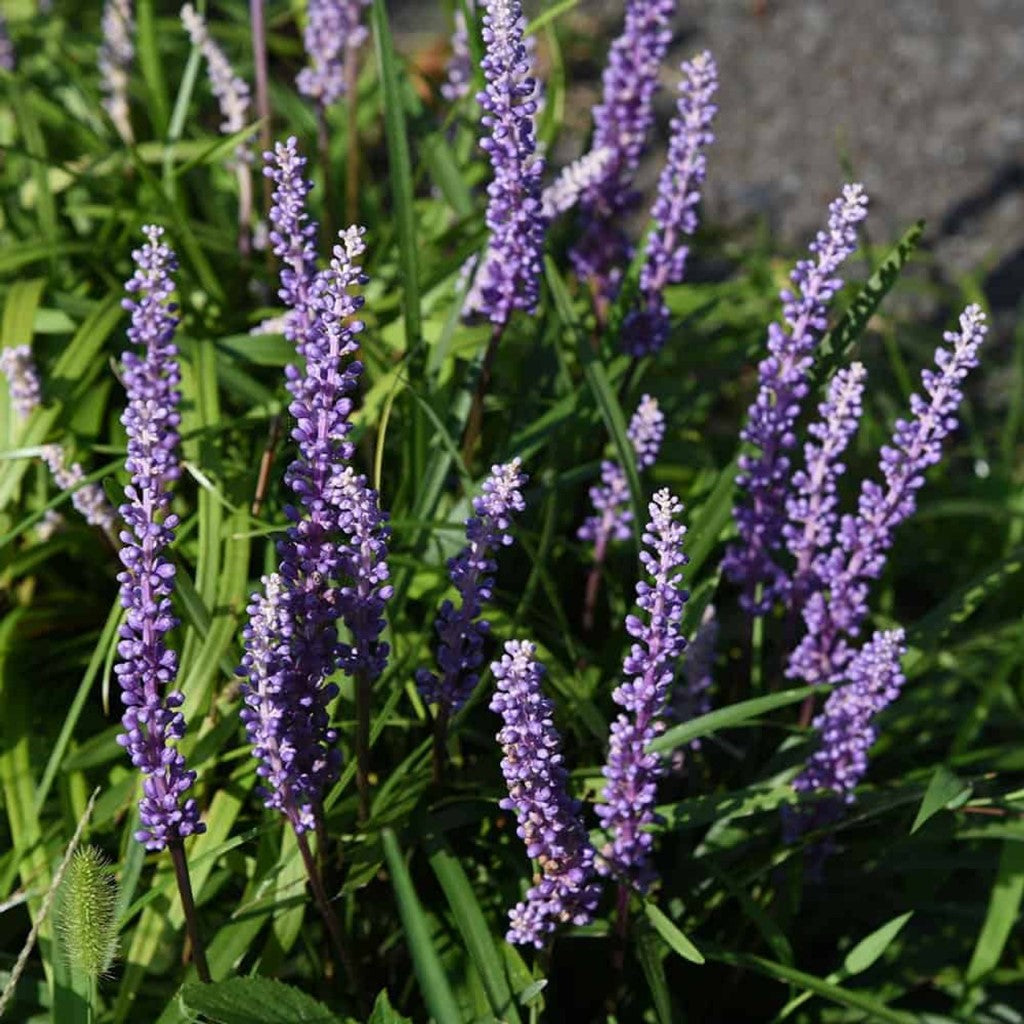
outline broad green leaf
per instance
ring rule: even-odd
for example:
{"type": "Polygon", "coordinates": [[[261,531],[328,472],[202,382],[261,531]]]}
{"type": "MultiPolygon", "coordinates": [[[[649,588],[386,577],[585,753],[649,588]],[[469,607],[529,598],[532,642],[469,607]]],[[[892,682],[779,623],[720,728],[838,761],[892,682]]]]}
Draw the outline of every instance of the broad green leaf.
{"type": "Polygon", "coordinates": [[[911,918],[914,912],[910,911],[893,918],[856,944],[845,957],[843,964],[844,971],[850,976],[862,973],[872,966],[885,952],[911,918]]]}
{"type": "Polygon", "coordinates": [[[459,1024],[462,1017],[436,949],[433,944],[428,921],[418,898],[395,835],[391,829],[383,829],[382,834],[383,846],[408,947],[424,1001],[438,1024],[459,1024]]]}
{"type": "Polygon", "coordinates": [[[705,964],[705,958],[700,951],[674,923],[659,909],[652,903],[646,902],[644,906],[645,915],[657,932],[674,951],[683,958],[695,964],[705,964]]]}
{"type": "Polygon", "coordinates": [[[648,983],[659,1024],[672,1024],[673,1019],[671,998],[662,960],[664,947],[660,944],[652,931],[646,928],[637,929],[635,940],[635,951],[648,983]]]}
{"type": "Polygon", "coordinates": [[[972,792],[972,787],[960,779],[944,765],[940,765],[932,775],[911,829],[911,834],[915,833],[924,823],[941,810],[956,802],[962,803],[972,792]]]}
{"type": "Polygon", "coordinates": [[[1008,841],[1003,844],[996,879],[990,894],[987,912],[968,967],[966,977],[969,984],[976,984],[998,966],[1009,937],[1018,919],[1024,890],[1024,844],[1017,841],[1008,841]]]}
{"type": "Polygon", "coordinates": [[[270,978],[252,976],[234,978],[210,984],[188,983],[183,988],[180,998],[187,1009],[201,1014],[218,1024],[340,1024],[339,1018],[318,1001],[296,988],[270,978]]]}
{"type": "Polygon", "coordinates": [[[711,712],[668,730],[650,743],[649,749],[657,753],[673,750],[694,740],[747,722],[769,712],[800,702],[810,695],[829,693],[829,685],[817,685],[772,694],[740,702],[711,712]]]}

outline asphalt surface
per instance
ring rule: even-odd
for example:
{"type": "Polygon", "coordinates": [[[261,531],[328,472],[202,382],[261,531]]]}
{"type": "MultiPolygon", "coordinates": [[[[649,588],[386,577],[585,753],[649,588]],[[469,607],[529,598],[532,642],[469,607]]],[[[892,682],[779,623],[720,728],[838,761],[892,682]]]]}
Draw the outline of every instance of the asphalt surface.
{"type": "MultiPolygon", "coordinates": [[[[673,47],[663,77],[656,156],[662,154],[679,61],[706,46],[715,54],[720,70],[719,112],[705,195],[707,216],[729,224],[765,218],[784,245],[802,244],[821,224],[827,202],[849,176],[864,183],[873,201],[869,224],[874,239],[895,238],[914,218],[925,217],[936,268],[949,280],[981,268],[990,302],[1005,311],[1016,308],[1024,291],[1024,0],[679,0],[673,47]]],[[[623,0],[583,0],[564,22],[574,55],[590,39],[609,40],[620,30],[623,0]]],[[[589,111],[597,95],[603,53],[598,50],[573,69],[568,113],[581,137],[589,130],[589,111]]],[[[399,33],[420,40],[446,31],[442,7],[429,0],[391,0],[399,33]]],[[[657,177],[657,163],[653,159],[641,177],[649,187],[657,177]]],[[[526,2],[530,14],[547,5],[526,2]]]]}

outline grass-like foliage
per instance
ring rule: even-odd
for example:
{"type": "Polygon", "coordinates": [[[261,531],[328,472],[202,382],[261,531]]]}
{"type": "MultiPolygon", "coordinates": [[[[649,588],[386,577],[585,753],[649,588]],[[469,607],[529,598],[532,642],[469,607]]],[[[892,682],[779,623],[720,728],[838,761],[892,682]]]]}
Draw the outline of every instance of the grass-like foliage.
{"type": "Polygon", "coordinates": [[[904,272],[929,240],[908,195],[905,233],[884,241],[864,187],[839,179],[801,253],[705,221],[700,195],[715,178],[719,67],[705,51],[672,68],[666,54],[688,13],[672,0],[623,0],[605,47],[586,3],[440,2],[451,42],[406,33],[385,0],[198,0],[181,11],[153,0],[0,1],[0,999],[5,1019],[58,1024],[537,1021],[1022,1023],[1024,944],[1017,925],[1024,889],[1024,634],[1019,585],[1024,556],[1024,332],[989,311],[975,277],[954,286],[904,272]],[[600,70],[599,102],[585,110],[573,85],[600,70]]]}

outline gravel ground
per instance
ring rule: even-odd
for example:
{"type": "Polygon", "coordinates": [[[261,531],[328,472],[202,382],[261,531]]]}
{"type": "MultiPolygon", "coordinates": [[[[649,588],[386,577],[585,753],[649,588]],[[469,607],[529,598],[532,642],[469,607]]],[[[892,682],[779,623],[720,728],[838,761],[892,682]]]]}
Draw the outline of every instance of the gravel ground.
{"type": "MultiPolygon", "coordinates": [[[[914,217],[927,218],[929,241],[943,275],[953,278],[982,266],[990,301],[1004,309],[1017,307],[1024,277],[1024,0],[680,0],[675,42],[664,80],[673,84],[679,60],[705,46],[715,53],[721,72],[720,108],[706,194],[708,216],[730,224],[765,217],[784,245],[802,244],[821,222],[824,208],[846,176],[846,165],[872,196],[871,233],[876,239],[894,238],[914,217]]],[[[623,0],[583,0],[565,23],[586,38],[611,38],[621,26],[623,0]]],[[[392,0],[399,31],[418,36],[446,31],[437,6],[421,0],[392,0]]],[[[600,60],[573,71],[569,110],[577,115],[580,134],[589,130],[589,110],[597,93],[600,60]]],[[[671,90],[662,92],[662,134],[671,109],[671,90]]],[[[656,179],[656,164],[644,170],[647,184],[656,179]]]]}

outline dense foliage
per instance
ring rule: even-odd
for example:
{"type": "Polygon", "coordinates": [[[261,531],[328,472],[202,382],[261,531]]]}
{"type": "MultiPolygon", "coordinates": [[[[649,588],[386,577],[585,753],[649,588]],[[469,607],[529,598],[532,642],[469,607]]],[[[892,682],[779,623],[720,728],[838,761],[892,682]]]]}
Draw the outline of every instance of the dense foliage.
{"type": "Polygon", "coordinates": [[[869,196],[839,179],[808,253],[787,256],[699,221],[701,186],[714,175],[716,64],[705,52],[671,69],[665,57],[685,4],[625,0],[587,140],[565,128],[567,54],[595,56],[580,0],[520,7],[519,0],[454,0],[448,65],[395,45],[385,0],[171,4],[11,0],[0,8],[0,1017],[24,1022],[585,1021],[1000,1023],[1024,1022],[1024,943],[1016,925],[1024,892],[1024,621],[1021,617],[1024,333],[987,320],[976,283],[934,288],[911,272],[924,229],[872,244],[869,196]],[[653,102],[659,88],[673,113],[662,145],[653,102]],[[645,159],[661,171],[649,197],[635,183],[645,159]]]}

